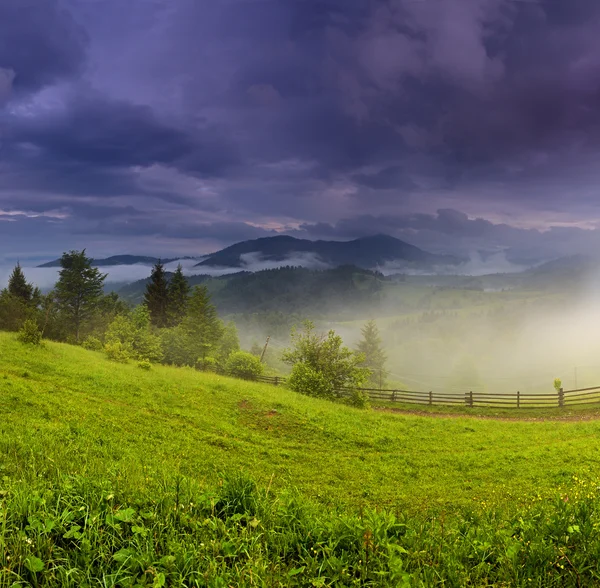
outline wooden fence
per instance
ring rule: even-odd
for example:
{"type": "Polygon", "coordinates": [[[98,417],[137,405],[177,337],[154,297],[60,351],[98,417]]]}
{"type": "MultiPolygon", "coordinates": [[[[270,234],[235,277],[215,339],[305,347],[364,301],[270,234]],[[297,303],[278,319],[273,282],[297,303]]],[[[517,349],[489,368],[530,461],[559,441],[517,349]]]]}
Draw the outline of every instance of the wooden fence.
{"type": "MultiPolygon", "coordinates": [[[[600,386],[588,388],[569,390],[561,389],[557,392],[541,394],[523,393],[519,391],[512,393],[484,393],[469,391],[462,394],[427,391],[429,392],[392,389],[360,388],[356,389],[367,393],[372,401],[396,403],[426,406],[444,406],[448,405],[461,406],[472,408],[482,407],[528,409],[556,407],[560,408],[600,404],[600,386]]],[[[276,385],[285,385],[287,381],[286,377],[272,376],[259,376],[255,380],[276,385]]],[[[336,394],[340,397],[346,397],[352,394],[353,390],[345,388],[336,390],[336,394]]]]}

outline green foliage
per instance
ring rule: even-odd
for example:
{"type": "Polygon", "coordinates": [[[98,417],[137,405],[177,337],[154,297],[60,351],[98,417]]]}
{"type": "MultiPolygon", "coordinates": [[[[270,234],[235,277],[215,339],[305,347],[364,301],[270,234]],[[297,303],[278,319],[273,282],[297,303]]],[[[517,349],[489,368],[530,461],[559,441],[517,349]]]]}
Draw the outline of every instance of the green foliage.
{"type": "Polygon", "coordinates": [[[190,293],[190,286],[187,280],[183,274],[182,265],[178,264],[177,268],[170,280],[168,287],[168,312],[169,324],[173,326],[178,324],[185,316],[187,309],[188,300],[190,293]]]}
{"type": "Polygon", "coordinates": [[[231,354],[240,350],[240,345],[238,333],[235,323],[230,321],[225,325],[217,347],[216,361],[220,369],[224,369],[227,361],[231,354]]]}
{"type": "Polygon", "coordinates": [[[36,309],[19,298],[10,293],[7,289],[3,289],[0,293],[0,329],[4,330],[13,331],[19,330],[27,319],[35,320],[36,314],[36,309]]]}
{"type": "Polygon", "coordinates": [[[147,360],[142,360],[137,363],[139,368],[144,370],[147,371],[151,370],[152,366],[151,362],[147,360]]]}
{"type": "Polygon", "coordinates": [[[165,362],[176,365],[202,366],[208,357],[214,357],[218,350],[218,345],[224,332],[224,327],[205,287],[199,286],[194,289],[187,306],[187,314],[178,326],[169,329],[165,329],[160,333],[164,354],[165,362]]]}
{"type": "Polygon", "coordinates": [[[90,335],[86,337],[82,343],[82,347],[89,350],[96,351],[101,351],[103,348],[102,342],[96,337],[90,335]]]}
{"type": "Polygon", "coordinates": [[[96,311],[103,292],[103,287],[106,274],[101,274],[97,268],[92,267],[92,259],[87,257],[84,250],[80,251],[72,251],[63,254],[60,261],[61,267],[58,280],[55,286],[55,293],[54,297],[57,309],[70,334],[74,336],[75,340],[79,341],[81,329],[85,323],[96,311]]]}
{"type": "Polygon", "coordinates": [[[146,284],[146,288],[144,296],[144,303],[150,314],[150,319],[153,325],[157,327],[166,327],[169,321],[169,286],[163,264],[159,261],[154,266],[151,273],[149,282],[146,284]]]}
{"type": "Polygon", "coordinates": [[[37,324],[34,320],[28,319],[23,323],[22,327],[18,333],[18,338],[22,343],[30,345],[40,345],[42,341],[42,333],[39,328],[37,324]]]}
{"type": "MultiPolygon", "coordinates": [[[[36,290],[32,284],[27,282],[25,276],[19,263],[18,262],[9,278],[7,290],[11,295],[25,303],[29,304],[34,297],[34,293],[36,290]]],[[[39,296],[39,289],[36,294],[39,296]]]]}
{"type": "Polygon", "coordinates": [[[562,380],[559,378],[555,378],[553,382],[553,386],[556,391],[559,392],[563,386],[562,384],[562,380]]]}
{"type": "Polygon", "coordinates": [[[108,359],[112,361],[123,363],[127,363],[131,358],[131,349],[118,340],[111,340],[104,344],[104,350],[108,359]]]}
{"type": "MultiPolygon", "coordinates": [[[[331,392],[344,388],[354,388],[362,386],[370,373],[368,369],[360,366],[364,360],[364,356],[359,353],[355,353],[343,345],[342,338],[331,329],[326,335],[316,334],[314,324],[310,321],[305,321],[303,330],[299,331],[294,328],[291,333],[292,347],[285,350],[282,356],[283,361],[293,366],[303,364],[310,372],[301,367],[297,378],[293,378],[290,387],[294,388],[293,382],[305,382],[314,377],[311,372],[319,373],[323,382],[327,383],[327,397],[331,396],[331,392]]],[[[320,384],[312,395],[326,391],[320,384]]],[[[305,393],[306,388],[302,385],[297,391],[305,393]]]]}
{"type": "Polygon", "coordinates": [[[357,346],[357,352],[362,354],[365,358],[361,365],[369,369],[370,373],[366,383],[369,387],[376,388],[386,388],[387,372],[385,368],[387,357],[383,347],[378,328],[374,320],[370,320],[362,328],[362,337],[357,346]]]}
{"type": "Polygon", "coordinates": [[[366,409],[370,408],[370,400],[367,392],[363,390],[354,388],[350,390],[349,395],[343,398],[343,402],[348,405],[353,407],[362,409],[366,409]]]}
{"type": "Polygon", "coordinates": [[[229,355],[225,365],[225,370],[228,375],[235,377],[247,379],[252,379],[263,374],[263,366],[259,359],[253,354],[243,351],[235,351],[229,355]]]}
{"type": "Polygon", "coordinates": [[[150,314],[145,305],[140,305],[129,314],[117,316],[109,326],[105,337],[108,344],[120,343],[123,351],[132,359],[139,360],[160,361],[163,356],[161,339],[151,331],[150,314]]]}
{"type": "Polygon", "coordinates": [[[321,371],[315,369],[307,363],[302,361],[295,363],[288,379],[288,386],[294,391],[305,395],[329,399],[335,399],[335,393],[332,384],[321,371]]]}

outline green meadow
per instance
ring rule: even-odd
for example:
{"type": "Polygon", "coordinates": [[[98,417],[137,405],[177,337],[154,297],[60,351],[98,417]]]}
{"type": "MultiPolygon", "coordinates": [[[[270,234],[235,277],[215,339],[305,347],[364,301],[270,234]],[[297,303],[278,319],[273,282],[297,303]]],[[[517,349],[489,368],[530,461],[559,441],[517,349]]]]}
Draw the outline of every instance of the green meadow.
{"type": "MultiPolygon", "coordinates": [[[[569,420],[506,420],[478,419],[459,413],[450,418],[361,410],[296,394],[284,389],[181,368],[154,366],[146,372],[135,364],[110,363],[103,354],[49,341],[39,348],[21,345],[13,334],[0,333],[0,586],[496,586],[597,585],[600,548],[599,476],[600,472],[600,422],[588,417],[569,420]]],[[[594,417],[594,410],[573,416],[594,417]]]]}

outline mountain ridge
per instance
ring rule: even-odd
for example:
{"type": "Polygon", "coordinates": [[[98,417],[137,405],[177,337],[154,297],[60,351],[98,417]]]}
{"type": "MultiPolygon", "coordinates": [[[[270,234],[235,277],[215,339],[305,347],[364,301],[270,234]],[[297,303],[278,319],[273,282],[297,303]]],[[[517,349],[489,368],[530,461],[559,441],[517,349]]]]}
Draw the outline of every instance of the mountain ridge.
{"type": "Polygon", "coordinates": [[[347,241],[333,241],[300,239],[286,235],[248,240],[235,244],[209,255],[194,267],[245,267],[244,256],[257,255],[260,261],[273,262],[283,262],[296,256],[313,255],[315,260],[329,266],[353,265],[365,269],[375,269],[388,263],[401,262],[408,266],[430,267],[438,265],[457,265],[465,261],[455,256],[431,253],[394,237],[383,234],[378,234],[347,241]]]}

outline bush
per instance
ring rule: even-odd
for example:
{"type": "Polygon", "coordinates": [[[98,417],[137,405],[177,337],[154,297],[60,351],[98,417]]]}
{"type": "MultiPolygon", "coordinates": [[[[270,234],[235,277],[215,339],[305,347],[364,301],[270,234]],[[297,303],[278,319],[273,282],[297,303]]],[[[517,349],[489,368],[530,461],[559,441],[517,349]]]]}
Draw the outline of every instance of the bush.
{"type": "Polygon", "coordinates": [[[309,396],[333,399],[335,395],[332,384],[322,372],[316,370],[304,362],[295,363],[288,381],[288,386],[294,391],[309,396]]]}
{"type": "Polygon", "coordinates": [[[40,345],[42,341],[42,333],[39,328],[37,324],[34,320],[28,319],[23,323],[22,327],[18,333],[18,340],[25,344],[36,345],[40,345]]]}
{"type": "Polygon", "coordinates": [[[127,363],[131,358],[131,353],[129,348],[119,341],[110,341],[104,345],[104,350],[109,360],[110,360],[122,363],[127,363]]]}
{"type": "Polygon", "coordinates": [[[242,351],[232,352],[227,361],[225,367],[226,373],[230,376],[247,379],[253,379],[262,374],[263,370],[263,365],[260,361],[260,359],[250,353],[242,351]]]}
{"type": "Polygon", "coordinates": [[[349,396],[345,397],[344,402],[346,404],[357,408],[366,409],[370,407],[370,400],[368,394],[364,390],[356,389],[352,389],[349,396]]]}
{"type": "Polygon", "coordinates": [[[147,360],[142,360],[137,363],[139,368],[144,370],[147,371],[151,370],[152,366],[151,362],[147,360]]]}
{"type": "Polygon", "coordinates": [[[89,336],[83,341],[82,346],[83,348],[93,351],[101,351],[103,347],[101,341],[97,337],[89,336]]]}
{"type": "MultiPolygon", "coordinates": [[[[106,335],[106,340],[112,350],[117,343],[121,343],[121,349],[127,349],[128,359],[156,361],[160,361],[163,357],[161,341],[151,330],[148,309],[144,306],[140,306],[128,315],[118,315],[109,326],[106,335]]],[[[119,354],[118,346],[114,352],[119,354]]]]}
{"type": "Polygon", "coordinates": [[[216,372],[218,367],[218,363],[216,359],[209,356],[204,358],[199,358],[196,363],[196,368],[203,371],[216,372]]]}

